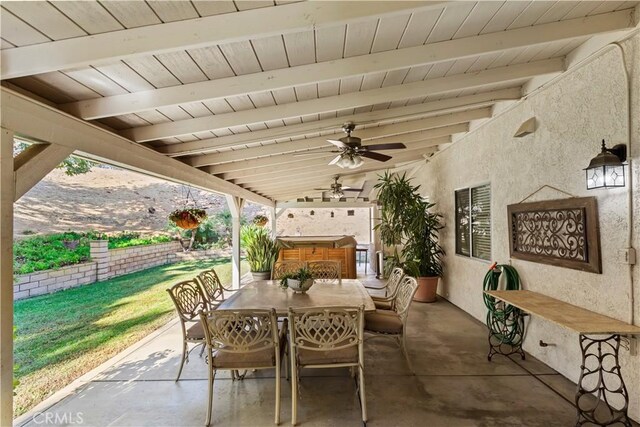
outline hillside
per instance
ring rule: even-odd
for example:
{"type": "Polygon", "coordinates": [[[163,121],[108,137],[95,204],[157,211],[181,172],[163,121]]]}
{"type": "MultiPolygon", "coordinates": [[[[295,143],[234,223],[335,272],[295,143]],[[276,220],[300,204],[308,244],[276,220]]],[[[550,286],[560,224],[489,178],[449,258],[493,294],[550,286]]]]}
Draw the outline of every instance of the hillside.
{"type": "MultiPolygon", "coordinates": [[[[162,231],[166,227],[168,214],[175,209],[183,206],[187,192],[187,187],[129,171],[113,168],[100,168],[94,167],[89,173],[76,176],[66,176],[62,170],[57,169],[52,172],[20,199],[15,205],[14,236],[19,237],[32,233],[43,234],[71,230],[97,230],[105,232],[115,232],[124,230],[146,232],[162,231]]],[[[226,202],[223,196],[192,189],[191,192],[200,207],[205,207],[210,216],[226,208],[226,202]]],[[[247,204],[243,213],[250,218],[262,210],[261,205],[247,204]]]]}

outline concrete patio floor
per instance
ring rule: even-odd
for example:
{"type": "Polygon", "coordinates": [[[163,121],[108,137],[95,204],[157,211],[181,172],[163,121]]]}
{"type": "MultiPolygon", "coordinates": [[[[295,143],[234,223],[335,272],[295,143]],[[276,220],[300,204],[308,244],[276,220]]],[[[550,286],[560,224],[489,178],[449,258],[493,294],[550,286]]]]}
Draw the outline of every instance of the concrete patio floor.
{"type": "MultiPolygon", "coordinates": [[[[492,362],[487,361],[487,334],[485,326],[447,301],[441,299],[435,304],[413,303],[409,317],[407,342],[412,369],[410,370],[395,341],[378,337],[365,341],[366,393],[370,426],[567,426],[575,424],[575,410],[572,404],[575,385],[547,366],[528,355],[526,361],[496,356],[492,362]]],[[[173,382],[180,358],[181,337],[178,322],[172,322],[159,331],[92,372],[66,390],[59,393],[16,421],[19,426],[39,426],[47,413],[62,426],[78,424],[78,414],[84,426],[200,426],[204,424],[207,394],[207,367],[195,351],[179,382],[173,382]]],[[[359,405],[353,380],[346,369],[303,370],[298,418],[299,424],[307,426],[361,426],[359,405]]],[[[274,411],[274,389],[273,370],[247,374],[246,380],[233,382],[226,372],[219,373],[215,382],[214,403],[212,424],[220,426],[272,426],[274,411]]],[[[291,394],[288,382],[283,379],[281,425],[290,425],[291,394]]]]}

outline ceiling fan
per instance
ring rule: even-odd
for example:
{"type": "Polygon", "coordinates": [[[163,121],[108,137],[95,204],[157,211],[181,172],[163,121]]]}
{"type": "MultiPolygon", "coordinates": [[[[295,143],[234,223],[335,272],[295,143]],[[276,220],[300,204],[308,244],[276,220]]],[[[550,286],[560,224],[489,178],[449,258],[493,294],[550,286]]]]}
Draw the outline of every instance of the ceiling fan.
{"type": "Polygon", "coordinates": [[[337,149],[329,152],[336,153],[340,153],[328,165],[336,165],[343,168],[355,169],[363,164],[362,156],[363,157],[382,162],[389,161],[392,157],[384,154],[378,153],[375,151],[402,149],[407,147],[402,143],[394,143],[363,145],[361,143],[362,139],[351,135],[351,133],[355,128],[354,122],[348,122],[343,125],[342,129],[347,133],[347,136],[337,139],[328,139],[327,141],[335,146],[337,149]]]}
{"type": "Polygon", "coordinates": [[[334,181],[329,188],[316,188],[313,190],[320,191],[330,191],[330,197],[334,199],[339,199],[345,196],[344,191],[360,192],[364,190],[361,188],[352,188],[347,186],[343,186],[342,184],[338,182],[339,176],[335,176],[334,181]]]}

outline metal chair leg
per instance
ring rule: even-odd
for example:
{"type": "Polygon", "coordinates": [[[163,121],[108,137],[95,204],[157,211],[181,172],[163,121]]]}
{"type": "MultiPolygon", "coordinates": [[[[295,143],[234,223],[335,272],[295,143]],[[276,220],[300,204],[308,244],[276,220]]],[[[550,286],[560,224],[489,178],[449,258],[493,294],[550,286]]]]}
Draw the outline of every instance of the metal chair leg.
{"type": "Polygon", "coordinates": [[[213,397],[214,386],[215,372],[213,368],[209,367],[209,381],[208,392],[209,390],[208,400],[207,413],[205,426],[209,426],[211,422],[212,409],[213,397]]]}
{"type": "Polygon", "coordinates": [[[278,363],[275,368],[275,382],[276,380],[275,389],[275,395],[276,393],[275,400],[275,424],[278,425],[280,424],[280,407],[281,401],[280,403],[281,388],[280,367],[278,363]]]}
{"type": "Polygon", "coordinates": [[[359,391],[362,414],[362,419],[363,423],[367,423],[367,409],[366,404],[365,383],[363,366],[360,363],[358,367],[359,391]]]}
{"type": "Polygon", "coordinates": [[[187,348],[187,344],[186,341],[183,341],[183,351],[182,355],[181,362],[177,376],[175,380],[176,383],[179,380],[183,367],[188,356],[187,348]]]}

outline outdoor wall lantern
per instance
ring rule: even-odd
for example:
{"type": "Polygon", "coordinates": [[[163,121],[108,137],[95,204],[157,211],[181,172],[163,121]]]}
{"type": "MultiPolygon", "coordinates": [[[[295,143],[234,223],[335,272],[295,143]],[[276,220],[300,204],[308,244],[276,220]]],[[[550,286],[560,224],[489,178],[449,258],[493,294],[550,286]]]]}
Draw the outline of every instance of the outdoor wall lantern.
{"type": "Polygon", "coordinates": [[[587,189],[607,188],[620,187],[625,187],[625,182],[624,161],[626,161],[626,146],[622,144],[617,145],[610,149],[605,147],[605,141],[603,138],[602,143],[601,152],[591,160],[589,166],[585,169],[586,173],[587,189]]]}

